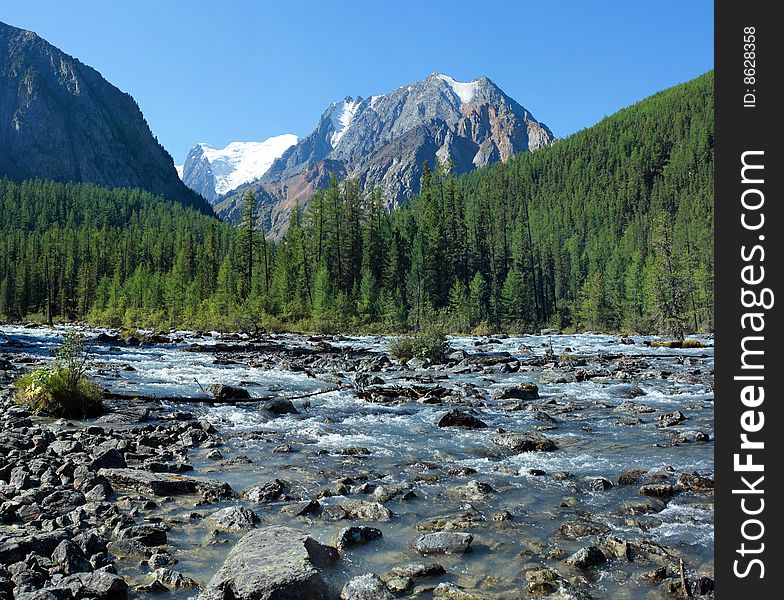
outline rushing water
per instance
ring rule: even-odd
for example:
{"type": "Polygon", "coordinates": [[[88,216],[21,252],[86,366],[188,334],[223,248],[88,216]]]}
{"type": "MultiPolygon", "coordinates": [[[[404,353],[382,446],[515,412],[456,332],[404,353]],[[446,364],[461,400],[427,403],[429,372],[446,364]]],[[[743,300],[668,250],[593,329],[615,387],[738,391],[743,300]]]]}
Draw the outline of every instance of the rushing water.
{"type": "MultiPolygon", "coordinates": [[[[407,501],[394,499],[385,504],[395,514],[391,522],[376,524],[385,534],[382,540],[351,550],[333,578],[338,587],[347,576],[370,571],[381,574],[394,565],[419,558],[408,544],[418,533],[415,524],[429,517],[462,511],[468,501],[455,496],[454,489],[473,479],[490,484],[495,492],[470,504],[489,520],[474,530],[473,551],[458,557],[438,557],[450,579],[463,586],[482,589],[504,598],[522,597],[522,567],[530,558],[518,556],[523,551],[558,547],[568,554],[587,544],[558,537],[558,528],[566,521],[588,515],[627,539],[651,539],[677,550],[693,570],[711,565],[714,533],[712,499],[679,493],[662,512],[633,521],[613,513],[621,502],[639,500],[638,486],[617,486],[605,491],[586,491],[585,478],[602,476],[614,482],[624,470],[692,472],[713,476],[713,442],[668,445],[673,431],[656,426],[656,415],[681,409],[688,418],[674,429],[691,439],[698,430],[713,435],[712,347],[693,349],[651,348],[641,343],[648,338],[635,337],[635,345],[622,345],[617,336],[584,334],[568,336],[505,338],[489,344],[472,337],[450,338],[451,347],[472,353],[509,353],[523,360],[567,349],[577,358],[595,359],[599,355],[629,355],[647,362],[646,367],[624,382],[639,385],[646,394],[634,399],[655,410],[633,426],[619,424],[620,414],[612,409],[623,401],[609,394],[610,387],[621,382],[607,377],[569,383],[541,383],[537,367],[506,374],[490,368],[480,373],[457,374],[438,370],[426,373],[395,369],[376,372],[387,384],[410,384],[411,376],[432,376],[433,385],[458,388],[471,383],[487,394],[477,402],[477,415],[490,426],[486,429],[437,428],[436,423],[453,406],[410,402],[383,405],[360,400],[349,386],[307,398],[308,406],[295,400],[301,414],[266,419],[254,404],[164,403],[158,410],[187,411],[212,422],[226,443],[219,449],[227,459],[246,455],[252,463],[225,465],[206,459],[207,450],[191,450],[190,459],[197,472],[228,481],[236,491],[276,478],[289,482],[291,490],[308,497],[342,477],[411,483],[417,496],[407,501]],[[508,431],[530,431],[543,427],[560,448],[554,452],[504,456],[490,440],[498,427],[508,431]],[[492,389],[528,381],[537,382],[542,400],[554,400],[553,422],[544,421],[532,410],[510,410],[508,403],[492,401],[492,389]],[[369,456],[342,456],[338,451],[348,447],[368,448],[369,456]],[[286,441],[294,447],[294,453],[272,453],[272,449],[286,441]],[[506,509],[514,519],[494,522],[489,516],[506,509]],[[460,466],[477,470],[467,477],[447,473],[460,466]],[[550,476],[562,470],[575,475],[571,480],[550,476]],[[529,469],[544,469],[546,476],[530,475],[529,469]],[[662,371],[684,377],[656,377],[662,371]]],[[[192,398],[205,396],[209,383],[240,385],[259,398],[300,396],[351,382],[353,373],[313,373],[251,364],[253,360],[217,361],[215,354],[187,352],[189,344],[214,344],[218,336],[210,334],[171,345],[131,347],[94,346],[94,377],[111,392],[127,395],[192,398]]],[[[236,537],[211,534],[209,528],[187,517],[193,510],[206,514],[215,509],[175,503],[164,510],[176,521],[169,536],[179,562],[176,568],[204,583],[219,566],[236,537]]],[[[593,582],[593,597],[637,599],[655,588],[640,583],[638,566],[613,563],[593,582]]],[[[46,356],[58,342],[63,330],[2,327],[9,340],[0,350],[46,356]]],[[[325,544],[348,522],[328,522],[318,517],[291,517],[275,506],[253,506],[265,522],[301,526],[325,544]]],[[[385,353],[390,339],[382,337],[342,337],[328,342],[343,349],[385,353]]],[[[290,347],[313,348],[305,336],[281,336],[274,338],[290,347]]],[[[566,576],[579,579],[579,574],[557,557],[545,562],[566,576]]]]}

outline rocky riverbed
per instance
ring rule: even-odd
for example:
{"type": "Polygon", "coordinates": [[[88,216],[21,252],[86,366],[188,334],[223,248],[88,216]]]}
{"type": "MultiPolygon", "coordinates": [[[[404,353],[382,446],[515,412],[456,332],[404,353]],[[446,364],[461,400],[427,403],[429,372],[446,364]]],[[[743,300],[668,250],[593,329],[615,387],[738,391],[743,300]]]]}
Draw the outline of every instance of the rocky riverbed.
{"type": "Polygon", "coordinates": [[[0,340],[0,599],[63,600],[72,598],[346,599],[682,598],[684,582],[693,598],[713,596],[713,339],[698,337],[707,347],[683,349],[650,346],[651,338],[592,335],[449,339],[453,350],[443,365],[417,359],[403,363],[388,356],[389,338],[279,335],[260,338],[185,332],[125,340],[108,331],[85,331],[93,339],[91,376],[108,392],[104,415],[84,422],[44,419],[14,404],[10,384],[19,373],[47,360],[64,330],[3,325],[0,340]]]}

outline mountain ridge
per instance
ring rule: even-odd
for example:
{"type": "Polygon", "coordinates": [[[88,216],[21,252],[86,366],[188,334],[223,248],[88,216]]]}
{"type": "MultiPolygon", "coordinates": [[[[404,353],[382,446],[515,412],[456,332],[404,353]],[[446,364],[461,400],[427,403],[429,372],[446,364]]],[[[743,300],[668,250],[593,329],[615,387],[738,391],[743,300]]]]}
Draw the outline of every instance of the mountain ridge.
{"type": "Polygon", "coordinates": [[[329,104],[312,132],[282,154],[259,181],[242,186],[216,202],[216,210],[223,219],[236,220],[245,191],[250,190],[259,196],[266,229],[275,237],[282,235],[294,206],[305,207],[311,194],[326,184],[330,173],[337,172],[339,178],[350,178],[357,181],[364,193],[379,187],[389,209],[398,206],[418,192],[423,163],[452,162],[455,173],[464,173],[494,162],[503,162],[516,153],[535,150],[553,142],[555,137],[547,126],[536,120],[527,109],[506,94],[486,76],[479,77],[470,82],[459,82],[442,73],[433,73],[421,81],[402,86],[390,92],[365,98],[349,96],[329,104]]]}
{"type": "Polygon", "coordinates": [[[137,103],[130,95],[111,84],[96,70],[56,47],[35,33],[0,22],[0,176],[19,181],[36,177],[61,182],[89,183],[111,188],[139,188],[211,213],[204,200],[180,182],[172,158],[153,135],[137,103]]]}

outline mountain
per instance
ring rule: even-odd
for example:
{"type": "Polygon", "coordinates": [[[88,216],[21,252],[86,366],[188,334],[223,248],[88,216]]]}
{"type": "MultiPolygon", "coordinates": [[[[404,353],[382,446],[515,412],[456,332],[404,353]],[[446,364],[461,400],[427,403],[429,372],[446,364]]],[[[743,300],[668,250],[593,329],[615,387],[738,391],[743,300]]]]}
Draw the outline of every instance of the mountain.
{"type": "Polygon", "coordinates": [[[212,203],[221,196],[231,192],[241,185],[257,180],[267,172],[274,160],[278,158],[289,148],[297,143],[297,136],[292,133],[271,137],[261,142],[233,142],[222,148],[217,148],[205,143],[198,144],[191,149],[181,169],[180,175],[184,183],[212,203]]]}
{"type": "Polygon", "coordinates": [[[312,133],[287,150],[270,168],[259,181],[240,188],[217,204],[216,209],[219,215],[230,220],[236,218],[245,189],[252,189],[259,197],[266,226],[277,237],[285,230],[289,215],[297,204],[303,206],[314,191],[325,185],[331,174],[358,181],[364,193],[379,187],[388,207],[397,206],[418,192],[423,162],[428,161],[430,165],[451,160],[454,172],[460,174],[499,161],[503,162],[516,153],[539,149],[552,143],[554,136],[546,126],[536,120],[529,111],[507,95],[487,77],[480,77],[469,83],[458,82],[446,75],[433,73],[424,80],[387,93],[366,98],[352,97],[330,104],[312,133]]]}
{"type": "Polygon", "coordinates": [[[112,188],[139,188],[208,212],[210,208],[199,196],[185,186],[178,177],[171,157],[152,134],[138,106],[132,97],[109,83],[97,71],[55,47],[34,33],[0,23],[0,176],[15,180],[39,178],[62,182],[85,182],[112,188]]]}

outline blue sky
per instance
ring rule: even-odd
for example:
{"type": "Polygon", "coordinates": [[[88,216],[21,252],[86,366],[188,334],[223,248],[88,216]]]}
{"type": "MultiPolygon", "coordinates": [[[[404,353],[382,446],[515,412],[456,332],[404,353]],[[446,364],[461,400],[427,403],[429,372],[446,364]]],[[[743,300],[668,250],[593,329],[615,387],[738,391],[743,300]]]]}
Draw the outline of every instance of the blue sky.
{"type": "Polygon", "coordinates": [[[135,97],[153,131],[179,164],[193,144],[204,141],[219,146],[235,140],[258,140],[283,133],[308,134],[330,102],[348,95],[368,97],[423,78],[437,70],[464,82],[485,74],[561,138],[661,89],[690,79],[713,68],[713,1],[611,1],[410,1],[406,0],[366,1],[136,0],[130,2],[87,0],[17,0],[3,3],[0,20],[33,31],[101,72],[112,83],[135,97]]]}

